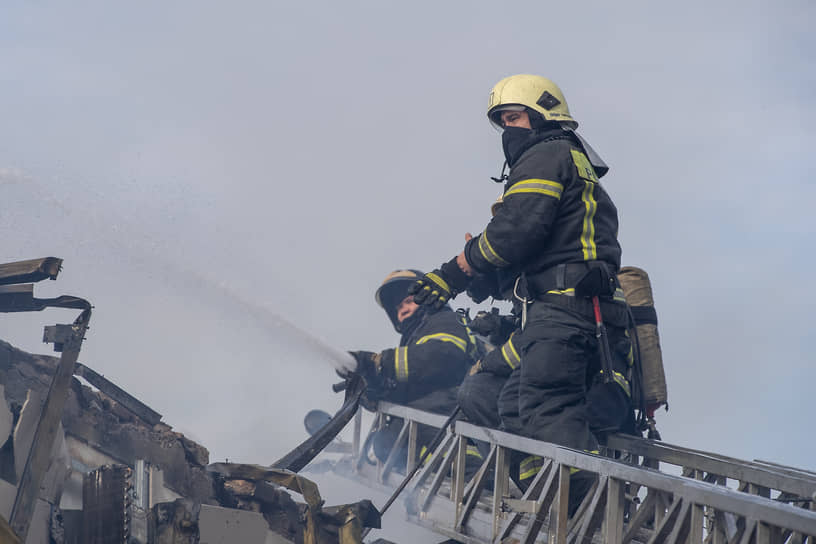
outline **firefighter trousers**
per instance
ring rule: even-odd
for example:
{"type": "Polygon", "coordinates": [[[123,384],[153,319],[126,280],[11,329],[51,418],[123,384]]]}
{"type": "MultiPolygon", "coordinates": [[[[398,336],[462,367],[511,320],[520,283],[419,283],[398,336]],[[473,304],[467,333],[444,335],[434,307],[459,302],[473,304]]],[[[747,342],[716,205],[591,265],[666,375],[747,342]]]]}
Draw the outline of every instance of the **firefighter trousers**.
{"type": "Polygon", "coordinates": [[[612,382],[604,382],[602,373],[601,352],[592,319],[572,310],[552,303],[537,301],[529,307],[527,325],[517,341],[522,361],[519,373],[518,404],[522,435],[586,451],[597,451],[598,442],[592,430],[610,430],[621,427],[631,410],[628,400],[629,385],[627,380],[632,360],[631,343],[624,327],[607,326],[611,355],[612,382]],[[599,375],[601,383],[594,383],[599,375]]]}

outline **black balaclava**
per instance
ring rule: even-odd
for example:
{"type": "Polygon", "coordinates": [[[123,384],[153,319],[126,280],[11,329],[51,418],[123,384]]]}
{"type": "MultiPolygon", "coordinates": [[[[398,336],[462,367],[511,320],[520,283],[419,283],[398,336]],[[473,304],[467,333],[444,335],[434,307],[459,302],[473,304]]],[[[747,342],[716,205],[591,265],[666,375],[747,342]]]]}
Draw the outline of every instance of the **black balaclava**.
{"type": "Polygon", "coordinates": [[[419,306],[413,314],[401,322],[397,322],[395,328],[401,335],[403,339],[407,338],[414,332],[430,309],[429,307],[422,305],[424,306],[419,306]]]}
{"type": "Polygon", "coordinates": [[[506,161],[511,169],[522,153],[528,149],[533,142],[534,131],[526,128],[518,127],[507,127],[503,129],[502,138],[502,144],[506,161]]]}
{"type": "Polygon", "coordinates": [[[528,114],[532,129],[517,127],[505,127],[502,134],[502,143],[507,165],[511,168],[524,152],[530,147],[539,141],[542,133],[562,129],[559,123],[547,120],[539,113],[528,108],[525,110],[528,114]]]}

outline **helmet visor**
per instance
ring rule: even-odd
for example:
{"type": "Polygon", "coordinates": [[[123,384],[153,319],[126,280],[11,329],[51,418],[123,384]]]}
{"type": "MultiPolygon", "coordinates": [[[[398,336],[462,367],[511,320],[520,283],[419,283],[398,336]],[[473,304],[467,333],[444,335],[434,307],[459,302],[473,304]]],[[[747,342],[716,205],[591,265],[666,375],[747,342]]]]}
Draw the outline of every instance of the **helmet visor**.
{"type": "Polygon", "coordinates": [[[505,105],[499,105],[493,108],[489,111],[488,116],[491,125],[499,131],[503,131],[504,127],[501,121],[501,113],[505,111],[524,111],[527,109],[525,106],[517,104],[509,104],[505,105]]]}

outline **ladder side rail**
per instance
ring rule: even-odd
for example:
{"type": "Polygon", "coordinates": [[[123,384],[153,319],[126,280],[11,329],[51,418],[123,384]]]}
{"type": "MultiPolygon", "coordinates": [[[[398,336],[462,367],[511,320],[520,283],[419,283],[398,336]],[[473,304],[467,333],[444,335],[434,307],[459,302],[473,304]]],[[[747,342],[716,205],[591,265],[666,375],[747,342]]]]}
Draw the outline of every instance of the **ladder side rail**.
{"type": "Polygon", "coordinates": [[[816,481],[816,473],[806,470],[761,460],[750,461],[703,450],[681,446],[663,441],[654,440],[625,434],[613,434],[608,437],[609,446],[613,449],[622,449],[627,451],[639,447],[652,447],[661,452],[678,452],[698,455],[704,457],[766,470],[771,472],[775,470],[780,473],[789,473],[811,481],[816,481]]]}
{"type": "Polygon", "coordinates": [[[789,474],[799,476],[816,480],[816,472],[777,463],[760,459],[756,459],[752,462],[760,466],[773,468],[789,474]]]}
{"type": "Polygon", "coordinates": [[[701,459],[712,459],[743,466],[769,473],[790,476],[816,484],[816,472],[762,460],[755,460],[751,461],[697,449],[680,446],[675,444],[638,437],[620,434],[616,434],[609,437],[609,442],[618,446],[625,443],[630,445],[621,449],[628,451],[635,448],[655,448],[663,454],[668,455],[680,453],[689,454],[693,457],[697,456],[701,459]]]}
{"type": "Polygon", "coordinates": [[[617,450],[658,460],[675,466],[688,467],[729,478],[734,480],[793,494],[802,497],[813,497],[816,492],[816,478],[811,478],[785,471],[773,467],[720,455],[681,447],[650,440],[619,435],[609,436],[608,447],[617,450]]]}
{"type": "Polygon", "coordinates": [[[378,406],[378,411],[383,414],[399,417],[432,427],[439,429],[444,425],[447,419],[447,415],[441,415],[428,412],[405,406],[384,402],[380,402],[378,406]]]}

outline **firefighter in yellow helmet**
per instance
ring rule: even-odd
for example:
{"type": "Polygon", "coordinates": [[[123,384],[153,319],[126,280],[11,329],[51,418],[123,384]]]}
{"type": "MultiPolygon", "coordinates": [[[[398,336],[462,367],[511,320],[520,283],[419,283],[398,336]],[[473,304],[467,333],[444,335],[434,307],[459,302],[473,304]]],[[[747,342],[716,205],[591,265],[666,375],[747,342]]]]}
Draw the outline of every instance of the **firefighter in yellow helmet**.
{"type": "MultiPolygon", "coordinates": [[[[379,351],[351,351],[357,362],[357,370],[365,379],[368,386],[366,396],[369,403],[382,400],[448,416],[456,406],[456,390],[468,370],[479,358],[483,348],[467,327],[465,316],[453,311],[447,304],[437,308],[417,305],[407,291],[423,274],[417,270],[403,269],[390,273],[376,292],[375,299],[387,314],[394,328],[401,336],[399,346],[379,351]]],[[[402,419],[392,417],[380,431],[373,444],[376,456],[385,460],[402,426],[402,419]]],[[[419,439],[428,443],[435,433],[427,429],[421,429],[419,439]]]]}
{"type": "MultiPolygon", "coordinates": [[[[512,371],[518,379],[518,403],[521,432],[531,437],[586,451],[598,451],[598,441],[591,431],[585,406],[591,377],[608,368],[602,379],[610,386],[629,391],[631,345],[626,330],[628,324],[627,309],[615,276],[620,266],[621,249],[617,239],[618,215],[612,200],[598,180],[609,169],[575,131],[578,126],[559,87],[544,77],[523,74],[502,79],[490,93],[487,114],[490,123],[502,130],[502,145],[509,172],[498,180],[505,183],[501,205],[482,233],[468,240],[462,252],[415,283],[410,292],[418,304],[439,305],[471,287],[475,278],[498,278],[497,292],[512,292],[521,318],[521,331],[512,338],[512,371]],[[598,339],[593,300],[597,302],[606,329],[610,355],[601,358],[602,346],[598,339]]],[[[573,475],[570,505],[573,510],[592,482],[592,477],[580,471],[573,475]]]]}

